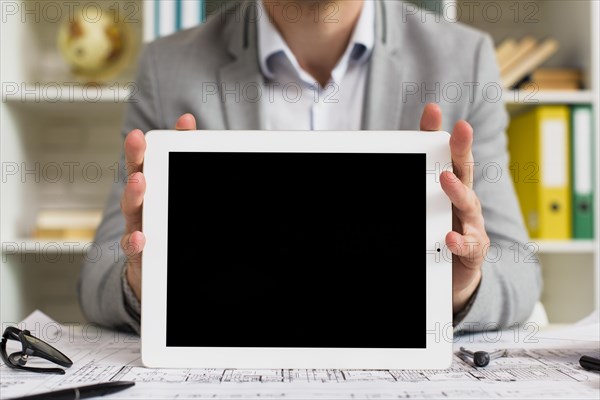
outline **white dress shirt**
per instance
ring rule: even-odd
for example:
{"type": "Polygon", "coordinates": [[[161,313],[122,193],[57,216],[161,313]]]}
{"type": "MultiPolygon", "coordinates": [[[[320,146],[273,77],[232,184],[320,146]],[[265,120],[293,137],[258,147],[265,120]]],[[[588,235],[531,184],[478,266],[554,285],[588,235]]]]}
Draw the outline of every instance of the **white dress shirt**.
{"type": "Polygon", "coordinates": [[[363,116],[363,107],[370,59],[375,41],[375,7],[373,1],[365,1],[358,21],[347,48],[335,67],[329,82],[323,87],[308,73],[303,69],[277,29],[270,20],[263,5],[259,2],[262,13],[258,23],[258,52],[261,71],[266,81],[266,88],[261,99],[262,115],[266,130],[360,130],[363,116]]]}

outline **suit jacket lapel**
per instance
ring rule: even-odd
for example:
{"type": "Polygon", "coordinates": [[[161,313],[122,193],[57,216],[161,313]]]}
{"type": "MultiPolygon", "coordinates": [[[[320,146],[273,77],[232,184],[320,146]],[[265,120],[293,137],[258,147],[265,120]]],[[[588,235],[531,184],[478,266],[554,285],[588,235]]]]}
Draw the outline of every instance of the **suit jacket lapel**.
{"type": "Polygon", "coordinates": [[[228,49],[232,57],[232,61],[220,69],[218,74],[221,99],[226,127],[230,130],[258,130],[263,128],[261,108],[261,99],[264,89],[263,80],[258,61],[258,55],[256,21],[263,16],[257,16],[258,8],[254,1],[241,3],[239,11],[242,18],[241,24],[237,18],[232,16],[228,26],[229,44],[228,49]]]}
{"type": "Polygon", "coordinates": [[[378,0],[377,4],[376,21],[376,41],[373,51],[367,85],[362,127],[366,130],[395,130],[400,129],[402,117],[402,75],[403,65],[401,61],[401,42],[403,38],[400,31],[402,21],[388,21],[387,7],[391,6],[382,0],[378,0]]]}

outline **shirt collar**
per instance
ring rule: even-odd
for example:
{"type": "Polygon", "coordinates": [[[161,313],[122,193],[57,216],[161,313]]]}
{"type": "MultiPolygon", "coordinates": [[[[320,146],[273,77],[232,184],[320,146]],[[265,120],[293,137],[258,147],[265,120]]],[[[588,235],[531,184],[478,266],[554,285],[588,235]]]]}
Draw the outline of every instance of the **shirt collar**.
{"type": "MultiPolygon", "coordinates": [[[[368,60],[372,52],[375,41],[375,6],[373,1],[365,0],[363,4],[363,8],[352,35],[349,45],[336,66],[332,72],[332,78],[334,82],[340,82],[346,71],[350,62],[357,63],[361,63],[368,60]]],[[[300,66],[296,58],[279,32],[270,20],[262,1],[258,1],[260,11],[258,25],[258,48],[260,67],[263,75],[269,79],[273,79],[275,75],[275,71],[271,68],[269,61],[276,55],[284,54],[302,79],[306,81],[313,80],[300,66]]]]}

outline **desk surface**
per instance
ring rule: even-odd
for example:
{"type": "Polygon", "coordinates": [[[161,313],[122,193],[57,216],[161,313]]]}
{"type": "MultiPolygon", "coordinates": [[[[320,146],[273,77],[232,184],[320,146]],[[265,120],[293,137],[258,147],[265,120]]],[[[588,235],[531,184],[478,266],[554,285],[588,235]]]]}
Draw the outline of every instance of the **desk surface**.
{"type": "Polygon", "coordinates": [[[52,376],[11,370],[4,365],[0,366],[1,398],[10,397],[111,380],[136,380],[136,386],[107,398],[143,399],[202,398],[262,397],[316,399],[347,398],[536,398],[600,398],[600,375],[580,368],[578,361],[581,354],[600,356],[597,323],[565,328],[550,326],[540,330],[534,327],[483,334],[465,335],[456,340],[455,347],[464,346],[473,350],[490,350],[509,347],[509,356],[493,361],[487,368],[476,368],[456,354],[452,369],[439,371],[429,370],[307,370],[161,369],[148,369],[141,366],[139,338],[100,329],[90,325],[77,327],[61,326],[37,311],[25,320],[24,325],[35,335],[40,335],[70,357],[75,363],[64,376],[52,376]]]}

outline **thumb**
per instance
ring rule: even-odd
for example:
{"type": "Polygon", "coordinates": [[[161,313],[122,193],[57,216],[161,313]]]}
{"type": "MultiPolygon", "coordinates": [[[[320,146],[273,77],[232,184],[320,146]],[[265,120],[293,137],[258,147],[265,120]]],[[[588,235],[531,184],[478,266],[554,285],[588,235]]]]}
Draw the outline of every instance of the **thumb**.
{"type": "Polygon", "coordinates": [[[420,122],[420,131],[438,131],[442,129],[442,112],[440,108],[437,104],[432,103],[428,103],[424,108],[420,122]]]}
{"type": "Polygon", "coordinates": [[[196,130],[196,122],[195,118],[192,114],[188,113],[187,113],[183,115],[176,121],[175,128],[177,130],[196,130]]]}

